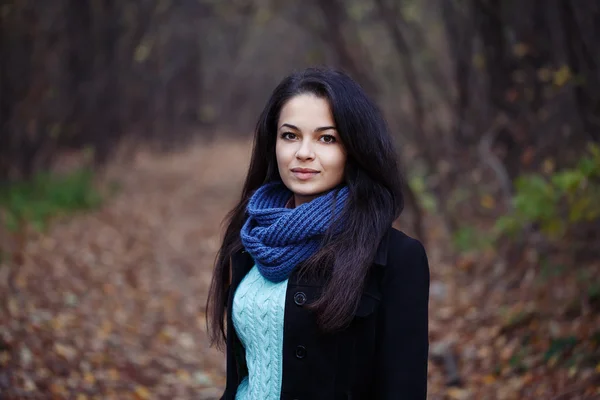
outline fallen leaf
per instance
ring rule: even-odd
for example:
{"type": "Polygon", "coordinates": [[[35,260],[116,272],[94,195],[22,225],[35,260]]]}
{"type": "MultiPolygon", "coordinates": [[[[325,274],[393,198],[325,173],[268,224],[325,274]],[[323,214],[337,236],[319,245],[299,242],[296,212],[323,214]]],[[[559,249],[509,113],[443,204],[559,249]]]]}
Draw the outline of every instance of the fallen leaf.
{"type": "Polygon", "coordinates": [[[145,400],[149,399],[150,395],[150,391],[145,387],[140,385],[137,385],[134,390],[134,395],[136,399],[141,400],[145,400]]]}

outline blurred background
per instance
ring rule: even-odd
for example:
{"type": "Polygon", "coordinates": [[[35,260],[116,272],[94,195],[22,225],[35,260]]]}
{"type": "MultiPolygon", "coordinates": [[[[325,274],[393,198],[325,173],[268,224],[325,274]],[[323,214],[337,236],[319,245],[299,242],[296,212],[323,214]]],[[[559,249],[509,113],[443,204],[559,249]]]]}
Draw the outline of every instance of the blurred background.
{"type": "Polygon", "coordinates": [[[43,2],[4,0],[0,6],[0,399],[215,399],[223,392],[225,367],[223,354],[208,347],[204,322],[206,292],[222,231],[221,220],[238,199],[249,159],[253,126],[272,89],[289,72],[318,64],[339,67],[355,78],[383,109],[398,146],[407,181],[407,208],[395,226],[424,241],[428,250],[431,269],[429,399],[590,399],[600,395],[600,20],[598,1],[402,0],[312,0],[298,3],[270,0],[55,0],[43,2]]]}

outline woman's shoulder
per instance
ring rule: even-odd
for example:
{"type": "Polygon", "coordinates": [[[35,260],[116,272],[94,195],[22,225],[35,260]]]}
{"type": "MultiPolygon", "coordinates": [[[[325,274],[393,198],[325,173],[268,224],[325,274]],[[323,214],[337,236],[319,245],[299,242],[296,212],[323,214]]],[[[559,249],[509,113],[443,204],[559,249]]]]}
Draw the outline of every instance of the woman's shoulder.
{"type": "Polygon", "coordinates": [[[404,232],[393,227],[390,227],[386,236],[387,243],[388,261],[392,264],[396,264],[396,261],[400,260],[404,263],[412,261],[417,262],[427,262],[427,258],[425,249],[422,243],[417,239],[410,236],[404,232]]]}
{"type": "Polygon", "coordinates": [[[386,235],[387,237],[387,261],[383,270],[384,290],[389,293],[396,293],[399,297],[401,293],[408,295],[427,292],[430,278],[429,265],[425,249],[422,243],[418,240],[395,228],[390,228],[386,235]]]}

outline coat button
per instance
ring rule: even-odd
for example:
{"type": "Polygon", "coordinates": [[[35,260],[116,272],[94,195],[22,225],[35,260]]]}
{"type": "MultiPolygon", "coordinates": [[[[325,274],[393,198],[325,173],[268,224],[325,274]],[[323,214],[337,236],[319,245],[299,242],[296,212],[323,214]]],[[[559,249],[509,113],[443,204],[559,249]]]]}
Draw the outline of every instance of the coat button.
{"type": "Polygon", "coordinates": [[[298,359],[303,359],[306,355],[306,349],[304,346],[300,345],[296,347],[296,349],[295,354],[298,359]]]}
{"type": "Polygon", "coordinates": [[[305,304],[307,299],[306,294],[303,292],[296,292],[294,296],[294,301],[297,305],[301,306],[305,304]]]}

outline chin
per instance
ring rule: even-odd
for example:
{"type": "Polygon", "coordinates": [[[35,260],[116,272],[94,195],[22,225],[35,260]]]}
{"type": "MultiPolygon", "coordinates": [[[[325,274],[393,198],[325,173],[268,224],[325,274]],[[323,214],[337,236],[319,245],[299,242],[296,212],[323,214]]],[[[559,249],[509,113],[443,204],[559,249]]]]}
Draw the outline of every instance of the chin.
{"type": "Polygon", "coordinates": [[[292,192],[297,195],[304,196],[313,196],[323,192],[323,191],[318,188],[314,187],[308,187],[304,185],[293,184],[289,186],[289,187],[292,192]]]}
{"type": "Polygon", "coordinates": [[[304,196],[317,196],[326,192],[329,190],[334,188],[336,186],[322,185],[318,185],[310,183],[300,183],[294,182],[290,185],[286,185],[295,195],[304,196]]]}

